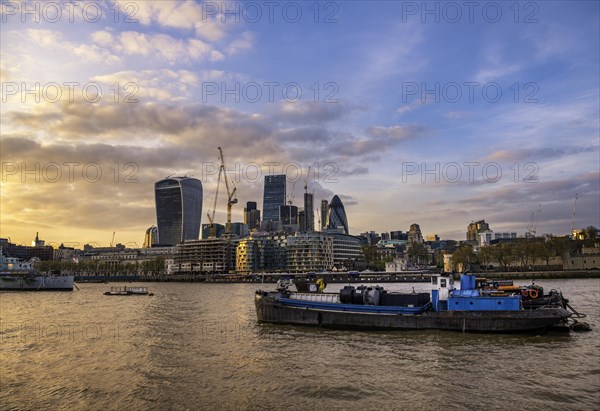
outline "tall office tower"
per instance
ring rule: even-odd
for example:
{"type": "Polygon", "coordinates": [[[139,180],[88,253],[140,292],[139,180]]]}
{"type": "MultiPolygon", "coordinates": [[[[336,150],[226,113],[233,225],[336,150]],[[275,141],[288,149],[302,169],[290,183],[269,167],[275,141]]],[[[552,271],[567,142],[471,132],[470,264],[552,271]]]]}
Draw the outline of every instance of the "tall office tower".
{"type": "Polygon", "coordinates": [[[244,222],[248,227],[249,230],[257,229],[260,225],[260,210],[257,209],[257,203],[252,201],[246,203],[246,208],[244,208],[244,222]]]}
{"type": "Polygon", "coordinates": [[[158,230],[156,226],[153,225],[146,230],[144,239],[143,248],[151,248],[153,245],[158,243],[158,230]]]}
{"type": "Polygon", "coordinates": [[[314,231],[314,201],[312,193],[304,193],[304,225],[300,227],[302,231],[310,232],[314,231]]]}
{"type": "Polygon", "coordinates": [[[348,223],[347,218],[343,204],[340,199],[336,194],[329,205],[329,215],[327,228],[334,228],[343,227],[345,234],[349,234],[348,223]]]}
{"type": "Polygon", "coordinates": [[[329,208],[327,200],[321,200],[321,231],[322,231],[327,227],[328,219],[328,212],[329,208]]]}
{"type": "Polygon", "coordinates": [[[304,210],[299,210],[298,213],[298,219],[299,231],[302,232],[306,232],[306,215],[304,210]]]}
{"type": "Polygon", "coordinates": [[[270,175],[265,177],[264,182],[263,205],[263,222],[274,221],[280,221],[279,207],[286,204],[286,175],[270,175]]]}
{"type": "Polygon", "coordinates": [[[171,177],[155,182],[155,197],[159,245],[173,246],[186,240],[195,240],[199,238],[203,196],[202,184],[200,180],[186,176],[182,177],[171,177]]]}
{"type": "Polygon", "coordinates": [[[280,220],[283,225],[298,225],[298,207],[293,205],[283,205],[279,207],[280,220]]]}

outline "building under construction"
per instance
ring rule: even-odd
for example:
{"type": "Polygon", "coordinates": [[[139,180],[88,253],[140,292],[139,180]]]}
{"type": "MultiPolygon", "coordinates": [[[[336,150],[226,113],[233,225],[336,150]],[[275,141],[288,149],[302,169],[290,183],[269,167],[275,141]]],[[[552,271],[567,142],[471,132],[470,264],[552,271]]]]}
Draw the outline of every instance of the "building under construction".
{"type": "Polygon", "coordinates": [[[235,253],[238,239],[216,238],[207,238],[209,239],[193,240],[178,244],[175,255],[175,266],[172,272],[186,273],[209,274],[223,274],[235,271],[235,253]]]}

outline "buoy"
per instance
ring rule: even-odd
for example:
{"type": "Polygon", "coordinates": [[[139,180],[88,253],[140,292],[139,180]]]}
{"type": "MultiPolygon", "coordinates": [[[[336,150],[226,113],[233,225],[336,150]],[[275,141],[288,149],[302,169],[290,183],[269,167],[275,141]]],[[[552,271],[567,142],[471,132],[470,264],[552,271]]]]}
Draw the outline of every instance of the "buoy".
{"type": "Polygon", "coordinates": [[[530,289],[529,291],[529,295],[532,299],[536,299],[538,296],[539,295],[537,290],[533,289],[530,289]]]}

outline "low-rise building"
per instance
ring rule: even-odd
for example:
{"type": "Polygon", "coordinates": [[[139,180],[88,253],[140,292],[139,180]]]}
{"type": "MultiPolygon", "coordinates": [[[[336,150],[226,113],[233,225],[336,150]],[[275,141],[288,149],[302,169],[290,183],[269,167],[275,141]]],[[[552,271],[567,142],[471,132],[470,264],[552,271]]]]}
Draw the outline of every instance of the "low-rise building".
{"type": "Polygon", "coordinates": [[[563,261],[563,266],[564,270],[577,270],[600,269],[600,244],[596,243],[594,247],[583,247],[581,253],[565,253],[563,261]]]}
{"type": "Polygon", "coordinates": [[[236,250],[236,272],[241,273],[270,272],[281,272],[287,270],[287,236],[283,234],[271,234],[264,232],[256,232],[251,236],[240,240],[237,245],[236,250]]]}
{"type": "Polygon", "coordinates": [[[344,269],[360,258],[362,242],[359,237],[354,236],[343,233],[343,229],[339,232],[327,230],[326,234],[332,237],[333,243],[333,266],[338,269],[344,269]]]}
{"type": "Polygon", "coordinates": [[[333,236],[318,232],[312,232],[310,233],[297,233],[287,238],[287,263],[288,271],[293,273],[314,272],[329,270],[333,267],[333,236]]]}
{"type": "Polygon", "coordinates": [[[238,240],[225,238],[207,238],[209,239],[193,240],[186,241],[177,245],[175,256],[174,272],[208,274],[221,274],[228,273],[235,270],[235,250],[238,240]]]}
{"type": "Polygon", "coordinates": [[[492,230],[486,230],[478,233],[479,239],[479,246],[483,246],[488,245],[497,240],[512,240],[517,239],[517,232],[496,232],[492,230]]]}

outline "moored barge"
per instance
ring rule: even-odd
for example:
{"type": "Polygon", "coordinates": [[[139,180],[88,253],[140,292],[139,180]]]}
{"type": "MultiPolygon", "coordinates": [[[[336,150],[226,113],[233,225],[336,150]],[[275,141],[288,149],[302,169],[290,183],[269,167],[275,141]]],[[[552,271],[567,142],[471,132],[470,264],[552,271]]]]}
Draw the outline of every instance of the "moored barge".
{"type": "Polygon", "coordinates": [[[381,287],[358,287],[346,286],[338,293],[299,293],[290,291],[287,285],[280,286],[277,291],[257,291],[255,297],[257,319],[262,322],[362,329],[405,329],[410,330],[431,329],[470,332],[528,332],[557,327],[568,331],[568,321],[574,314],[561,305],[548,305],[533,309],[523,309],[521,293],[498,296],[477,288],[475,276],[462,274],[460,290],[455,288],[451,275],[432,276],[432,293],[415,293],[405,294],[388,292],[381,287]]]}

